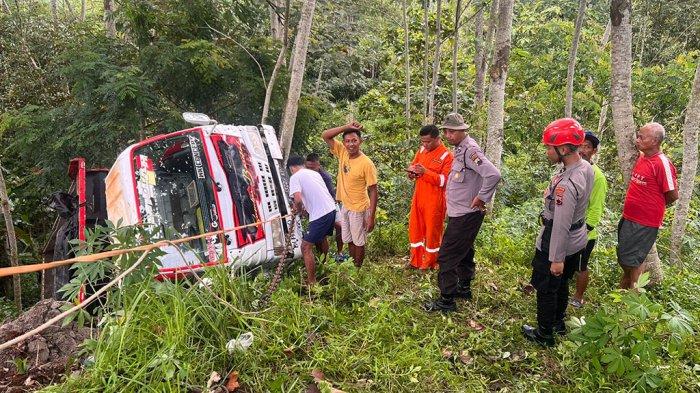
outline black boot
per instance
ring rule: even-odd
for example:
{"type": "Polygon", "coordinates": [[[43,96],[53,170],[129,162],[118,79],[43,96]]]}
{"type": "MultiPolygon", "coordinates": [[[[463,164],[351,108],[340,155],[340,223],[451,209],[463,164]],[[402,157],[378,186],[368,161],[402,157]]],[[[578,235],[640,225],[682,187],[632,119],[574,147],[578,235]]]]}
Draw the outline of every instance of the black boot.
{"type": "Polygon", "coordinates": [[[453,295],[457,298],[459,298],[468,300],[472,300],[472,293],[469,282],[465,285],[463,284],[459,286],[455,294],[453,295]]]}
{"type": "Polygon", "coordinates": [[[558,334],[564,336],[567,334],[567,328],[563,320],[554,324],[553,328],[553,332],[554,334],[558,334]]]}
{"type": "Polygon", "coordinates": [[[552,335],[545,335],[541,333],[538,329],[528,325],[522,325],[522,332],[525,338],[538,344],[545,347],[551,347],[555,345],[555,341],[552,335]]]}
{"type": "Polygon", "coordinates": [[[436,300],[426,303],[423,306],[426,311],[431,312],[439,311],[444,312],[451,312],[456,311],[456,304],[454,298],[442,296],[436,300]]]}

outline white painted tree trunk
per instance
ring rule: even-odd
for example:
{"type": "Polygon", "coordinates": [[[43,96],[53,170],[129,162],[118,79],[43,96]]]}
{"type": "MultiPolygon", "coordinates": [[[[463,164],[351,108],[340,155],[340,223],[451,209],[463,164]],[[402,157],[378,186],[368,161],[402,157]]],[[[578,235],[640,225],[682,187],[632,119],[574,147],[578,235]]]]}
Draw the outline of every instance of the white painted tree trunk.
{"type": "Polygon", "coordinates": [[[565,104],[565,117],[572,117],[573,95],[573,86],[577,53],[582,27],[584,19],[587,0],[579,0],[579,7],[575,25],[575,29],[571,47],[570,49],[567,76],[566,101],[565,104]]]}
{"type": "MultiPolygon", "coordinates": [[[[0,167],[0,205],[4,219],[7,235],[7,253],[10,259],[10,265],[13,267],[19,266],[18,252],[16,238],[9,200],[1,164],[0,167]]],[[[12,278],[13,280],[14,302],[18,311],[22,311],[22,294],[20,276],[15,274],[12,278]]]]}
{"type": "Polygon", "coordinates": [[[291,66],[291,74],[287,100],[283,114],[280,127],[280,142],[283,152],[285,165],[290,152],[297,114],[299,100],[302,87],[311,28],[316,2],[315,0],[306,0],[302,8],[300,21],[297,30],[294,47],[293,62],[291,66]]]}
{"type": "Polygon", "coordinates": [[[475,95],[474,102],[476,108],[480,107],[484,101],[484,85],[485,73],[482,68],[484,61],[485,54],[484,45],[484,14],[482,5],[476,5],[479,7],[475,16],[475,31],[474,35],[475,39],[475,48],[474,63],[476,72],[474,84],[474,91],[475,95]]]}
{"type": "Polygon", "coordinates": [[[700,127],[700,61],[698,61],[689,101],[686,111],[683,133],[684,145],[681,177],[679,183],[679,198],[677,202],[675,214],[672,226],[671,245],[670,253],[671,259],[671,264],[682,264],[682,246],[685,233],[690,202],[695,185],[695,177],[697,172],[698,160],[698,134],[700,127]]]}
{"type": "Polygon", "coordinates": [[[434,57],[433,59],[432,80],[429,94],[428,107],[428,122],[432,124],[435,120],[435,96],[439,75],[441,55],[441,32],[442,0],[437,0],[436,28],[435,47],[434,57]]]}
{"type": "Polygon", "coordinates": [[[106,36],[112,38],[116,36],[116,26],[114,18],[115,5],[114,0],[103,0],[104,8],[104,22],[105,26],[106,36]]]}
{"type": "Polygon", "coordinates": [[[485,153],[488,158],[497,168],[501,168],[501,161],[504,127],[504,112],[505,90],[509,60],[509,55],[511,44],[511,38],[513,11],[514,0],[500,0],[498,15],[498,24],[490,70],[489,106],[487,122],[487,139],[485,153]]]}
{"type": "Polygon", "coordinates": [[[410,57],[410,34],[408,22],[408,15],[407,0],[402,0],[403,21],[404,37],[404,53],[405,75],[405,113],[407,128],[410,128],[411,109],[411,80],[410,57]]]}
{"type": "Polygon", "coordinates": [[[459,44],[459,28],[461,13],[461,0],[456,0],[455,18],[453,46],[452,63],[452,111],[457,113],[459,109],[458,102],[458,82],[457,63],[457,59],[459,44]]]}

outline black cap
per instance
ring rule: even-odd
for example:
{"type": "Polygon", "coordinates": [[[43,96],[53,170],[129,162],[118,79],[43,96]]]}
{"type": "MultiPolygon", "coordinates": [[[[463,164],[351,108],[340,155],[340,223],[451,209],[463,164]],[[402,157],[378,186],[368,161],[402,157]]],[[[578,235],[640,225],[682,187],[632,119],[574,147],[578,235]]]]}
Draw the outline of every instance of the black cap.
{"type": "Polygon", "coordinates": [[[593,148],[597,148],[600,143],[600,141],[599,139],[592,131],[588,130],[586,131],[585,132],[585,139],[590,141],[593,147],[593,148]]]}

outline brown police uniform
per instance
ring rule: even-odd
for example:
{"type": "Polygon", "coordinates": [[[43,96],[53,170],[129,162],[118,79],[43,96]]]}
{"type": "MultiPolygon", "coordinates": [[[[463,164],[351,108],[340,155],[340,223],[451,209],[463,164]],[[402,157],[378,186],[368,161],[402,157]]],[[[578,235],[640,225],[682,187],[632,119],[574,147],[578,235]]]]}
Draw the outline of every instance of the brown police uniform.
{"type": "Polygon", "coordinates": [[[563,322],[568,301],[568,281],[573,275],[581,254],[587,243],[587,230],[585,224],[587,208],[594,181],[594,171],[588,162],[582,159],[577,162],[564,167],[552,178],[544,194],[544,209],[541,215],[542,223],[537,240],[535,256],[532,261],[532,274],[531,283],[537,290],[537,316],[540,333],[551,336],[554,325],[560,326],[563,322]],[[558,277],[551,274],[550,265],[552,261],[564,261],[564,273],[558,277]]]}
{"type": "Polygon", "coordinates": [[[455,148],[452,166],[447,185],[447,208],[448,222],[443,238],[438,257],[439,272],[438,277],[438,283],[442,296],[446,298],[452,298],[459,288],[468,289],[475,274],[474,253],[473,244],[484,218],[484,212],[471,207],[473,199],[478,196],[483,202],[488,202],[492,199],[497,185],[501,178],[500,172],[486,157],[476,142],[467,135],[461,143],[455,148]]]}

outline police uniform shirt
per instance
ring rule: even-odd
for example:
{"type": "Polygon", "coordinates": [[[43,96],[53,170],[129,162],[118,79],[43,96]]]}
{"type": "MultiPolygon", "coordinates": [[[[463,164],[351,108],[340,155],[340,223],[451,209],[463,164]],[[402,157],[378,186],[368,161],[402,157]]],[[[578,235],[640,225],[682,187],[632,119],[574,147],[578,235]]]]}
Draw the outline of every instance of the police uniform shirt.
{"type": "MultiPolygon", "coordinates": [[[[549,261],[564,261],[566,256],[574,254],[584,248],[587,243],[587,230],[585,224],[585,220],[588,204],[594,181],[594,172],[590,164],[582,159],[577,162],[564,167],[560,172],[553,177],[544,194],[544,209],[542,215],[543,220],[552,220],[552,228],[548,255],[549,261]],[[571,229],[572,225],[584,222],[577,229],[571,229]]],[[[537,248],[542,252],[542,238],[546,227],[542,225],[537,240],[537,248]]]]}
{"type": "Polygon", "coordinates": [[[476,197],[485,202],[489,202],[493,196],[497,185],[501,178],[500,172],[486,157],[476,142],[467,135],[464,139],[454,150],[454,157],[447,185],[447,216],[452,217],[457,217],[480,210],[471,207],[472,201],[476,197]]]}

